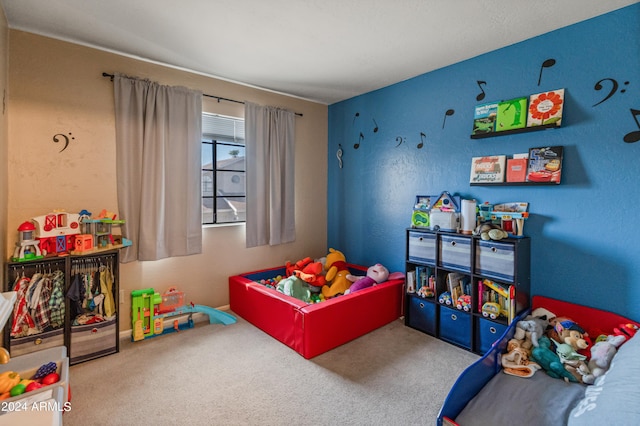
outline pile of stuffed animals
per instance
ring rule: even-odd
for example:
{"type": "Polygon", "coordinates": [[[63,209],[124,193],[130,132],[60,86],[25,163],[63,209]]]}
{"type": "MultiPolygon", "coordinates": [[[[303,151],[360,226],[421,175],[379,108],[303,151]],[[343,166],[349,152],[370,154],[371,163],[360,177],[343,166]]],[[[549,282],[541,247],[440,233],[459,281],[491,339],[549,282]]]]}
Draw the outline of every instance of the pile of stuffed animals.
{"type": "Polygon", "coordinates": [[[275,289],[284,294],[294,297],[307,303],[314,303],[361,290],[383,282],[389,279],[404,278],[403,274],[399,272],[390,274],[387,268],[379,263],[368,268],[366,276],[358,276],[352,275],[348,267],[344,254],[338,250],[330,248],[326,257],[315,260],[307,257],[294,263],[286,262],[285,268],[286,276],[276,282],[275,289]]]}
{"type": "Polygon", "coordinates": [[[622,324],[613,330],[613,335],[599,335],[593,343],[589,335],[572,319],[559,316],[543,308],[538,308],[523,320],[517,322],[514,337],[508,342],[507,353],[502,355],[501,361],[504,373],[522,377],[530,377],[538,370],[544,370],[549,376],[571,382],[594,384],[595,380],[606,373],[617,350],[626,340],[635,334],[638,329],[634,324],[622,324]]]}

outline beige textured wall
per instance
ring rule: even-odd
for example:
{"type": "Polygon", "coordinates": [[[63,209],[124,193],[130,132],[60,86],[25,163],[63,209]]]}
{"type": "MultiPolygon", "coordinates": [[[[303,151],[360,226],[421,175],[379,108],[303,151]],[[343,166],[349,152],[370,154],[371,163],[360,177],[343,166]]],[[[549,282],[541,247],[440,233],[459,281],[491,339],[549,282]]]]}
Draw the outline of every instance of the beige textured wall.
{"type": "MultiPolygon", "coordinates": [[[[8,204],[7,201],[7,185],[8,173],[7,173],[8,115],[7,103],[8,91],[8,28],[6,18],[3,10],[0,6],[0,216],[0,259],[6,259],[10,255],[6,253],[8,204]]],[[[5,273],[0,274],[0,289],[4,289],[4,283],[5,273]]]]}
{"type": "MultiPolygon", "coordinates": [[[[281,246],[246,249],[244,245],[245,227],[241,225],[203,228],[203,254],[148,262],[134,262],[121,265],[120,287],[125,290],[125,303],[120,305],[120,330],[130,329],[130,290],[152,287],[160,292],[173,285],[185,292],[187,301],[217,307],[228,304],[227,277],[239,273],[284,264],[286,260],[297,260],[303,256],[320,257],[326,252],[327,132],[327,106],[102,51],[11,29],[10,33],[9,102],[10,106],[8,160],[8,246],[13,247],[17,238],[17,228],[24,220],[58,209],[77,212],[84,208],[96,213],[104,208],[117,212],[113,91],[111,80],[101,76],[102,72],[118,72],[149,79],[170,85],[181,85],[201,90],[206,94],[288,108],[305,115],[296,119],[296,242],[281,246]],[[70,143],[62,153],[63,143],[53,143],[53,136],[60,133],[69,136],[70,143]]],[[[243,117],[243,105],[203,98],[203,111],[243,117]]]]}

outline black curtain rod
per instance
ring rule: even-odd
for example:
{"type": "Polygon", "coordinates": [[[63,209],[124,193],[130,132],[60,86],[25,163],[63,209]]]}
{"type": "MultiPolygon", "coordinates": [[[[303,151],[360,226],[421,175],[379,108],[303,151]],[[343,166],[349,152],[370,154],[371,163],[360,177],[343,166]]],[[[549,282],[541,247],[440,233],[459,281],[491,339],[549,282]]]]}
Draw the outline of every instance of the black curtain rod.
{"type": "MultiPolygon", "coordinates": [[[[231,99],[212,95],[204,94],[203,92],[203,96],[216,99],[217,99],[219,103],[221,100],[224,101],[232,102],[241,104],[245,104],[245,102],[231,99]]],[[[109,77],[113,82],[114,74],[109,74],[103,71],[102,76],[105,77],[109,77]]],[[[301,113],[296,113],[294,114],[301,117],[304,115],[301,113]]]]}

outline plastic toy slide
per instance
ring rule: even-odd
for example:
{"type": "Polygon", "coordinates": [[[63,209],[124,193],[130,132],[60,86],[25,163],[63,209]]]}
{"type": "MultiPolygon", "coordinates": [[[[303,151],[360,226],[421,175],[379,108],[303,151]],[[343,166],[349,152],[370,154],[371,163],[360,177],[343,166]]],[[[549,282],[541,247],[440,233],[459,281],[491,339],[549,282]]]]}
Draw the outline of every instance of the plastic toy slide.
{"type": "Polygon", "coordinates": [[[209,324],[218,323],[225,325],[228,325],[236,323],[236,318],[232,315],[214,308],[202,305],[187,305],[176,310],[178,311],[189,312],[198,312],[206,314],[209,316],[209,324]]]}

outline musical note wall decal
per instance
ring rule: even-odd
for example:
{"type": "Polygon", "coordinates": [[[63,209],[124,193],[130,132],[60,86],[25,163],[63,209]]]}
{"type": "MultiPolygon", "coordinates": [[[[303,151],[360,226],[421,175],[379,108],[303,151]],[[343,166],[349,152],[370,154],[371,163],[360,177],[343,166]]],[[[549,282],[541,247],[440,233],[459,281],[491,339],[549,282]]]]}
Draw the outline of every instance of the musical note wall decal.
{"type": "MultiPolygon", "coordinates": [[[[65,139],[65,144],[63,148],[58,152],[60,152],[64,151],[68,146],[70,141],[69,142],[69,137],[61,133],[57,134],[56,133],[53,137],[53,141],[56,143],[60,142],[59,138],[58,140],[58,136],[60,136],[65,139]]],[[[70,131],[69,136],[72,136],[72,134],[70,131]]],[[[72,137],[70,138],[73,140],[76,138],[72,137]]]]}
{"type": "Polygon", "coordinates": [[[452,109],[448,109],[445,113],[444,119],[443,121],[442,128],[444,129],[446,121],[447,116],[451,116],[456,112],[452,109]]]}
{"type": "Polygon", "coordinates": [[[375,119],[372,119],[374,123],[374,127],[373,132],[376,133],[378,132],[379,128],[377,123],[375,119]]]}
{"type": "Polygon", "coordinates": [[[538,86],[540,86],[541,82],[542,75],[544,68],[549,68],[555,65],[556,62],[555,59],[546,59],[542,64],[540,68],[538,83],[538,86]]]}
{"type": "MultiPolygon", "coordinates": [[[[593,105],[594,107],[604,102],[612,97],[617,91],[619,87],[618,83],[615,79],[609,78],[603,78],[597,82],[594,86],[595,90],[599,91],[603,89],[602,83],[606,81],[610,81],[612,86],[609,93],[600,101],[593,105]]],[[[620,89],[620,93],[625,93],[626,88],[620,89]]],[[[623,84],[628,87],[629,81],[625,81],[623,84]]]]}
{"type": "Polygon", "coordinates": [[[486,94],[482,86],[487,84],[486,81],[477,81],[477,84],[481,91],[476,97],[477,102],[478,101],[482,101],[485,97],[486,94]]]}
{"type": "Polygon", "coordinates": [[[399,136],[395,138],[396,142],[398,142],[399,143],[395,146],[396,148],[399,147],[405,140],[406,142],[406,138],[401,138],[403,137],[399,136]]]}
{"type": "Polygon", "coordinates": [[[354,144],[354,149],[358,149],[359,148],[361,143],[364,139],[364,136],[362,132],[360,132],[359,137],[358,143],[354,144]]]}
{"type": "Polygon", "coordinates": [[[421,141],[420,142],[417,146],[418,149],[422,149],[423,148],[426,137],[426,134],[424,132],[420,132],[420,137],[421,141]]]}
{"type": "Polygon", "coordinates": [[[356,117],[357,119],[360,115],[360,113],[358,112],[356,112],[353,118],[352,125],[352,127],[355,123],[356,117]]]}
{"type": "Polygon", "coordinates": [[[634,119],[639,130],[635,131],[633,131],[625,135],[623,139],[625,143],[634,143],[639,141],[640,139],[640,123],[638,119],[638,117],[640,114],[640,110],[632,109],[630,109],[631,114],[634,119]]]}

